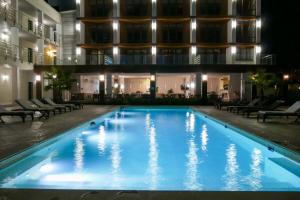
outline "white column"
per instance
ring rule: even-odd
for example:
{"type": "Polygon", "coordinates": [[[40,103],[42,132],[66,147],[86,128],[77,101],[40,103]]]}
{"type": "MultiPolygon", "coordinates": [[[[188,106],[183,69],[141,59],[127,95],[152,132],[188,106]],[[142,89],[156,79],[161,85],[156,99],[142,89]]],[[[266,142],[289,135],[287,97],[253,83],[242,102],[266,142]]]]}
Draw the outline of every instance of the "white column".
{"type": "Polygon", "coordinates": [[[120,64],[120,50],[118,46],[120,42],[120,25],[119,21],[120,13],[120,0],[115,0],[117,1],[113,1],[113,25],[112,23],[113,29],[113,50],[112,48],[113,54],[113,63],[116,64],[120,64]]]}
{"type": "Polygon", "coordinates": [[[44,57],[44,40],[42,39],[37,39],[37,44],[36,42],[37,50],[37,63],[39,64],[43,64],[44,62],[43,55],[44,57]]]}
{"type": "Polygon", "coordinates": [[[197,1],[195,0],[190,0],[190,15],[191,17],[195,17],[196,15],[196,9],[197,1]]]}
{"type": "Polygon", "coordinates": [[[261,0],[256,0],[256,14],[257,16],[261,16],[261,0]]]}
{"type": "Polygon", "coordinates": [[[106,93],[108,97],[111,97],[112,95],[112,74],[106,74],[106,93]]]}
{"type": "Polygon", "coordinates": [[[199,72],[196,73],[195,82],[195,95],[199,97],[201,96],[202,92],[202,74],[199,72]]]}
{"type": "Polygon", "coordinates": [[[156,18],[157,20],[157,2],[153,2],[152,0],[152,20],[151,24],[152,34],[152,46],[151,50],[152,64],[156,64],[157,62],[157,46],[156,48],[157,40],[157,30],[158,24],[156,18]],[[152,51],[154,50],[155,52],[152,51]]]}
{"type": "Polygon", "coordinates": [[[75,0],[76,4],[76,16],[79,17],[84,17],[85,15],[85,0],[75,0]]]}
{"type": "Polygon", "coordinates": [[[238,73],[234,73],[230,74],[230,79],[229,90],[229,94],[230,100],[238,98],[235,93],[240,93],[241,95],[241,75],[238,73]]]}
{"type": "Polygon", "coordinates": [[[63,59],[63,51],[62,47],[63,49],[62,42],[62,25],[60,24],[56,24],[56,37],[58,46],[57,51],[57,59],[60,61],[64,60],[63,59]]]}
{"type": "Polygon", "coordinates": [[[236,0],[228,0],[228,15],[231,16],[236,16],[237,12],[236,11],[236,0]]]}
{"type": "MultiPolygon", "coordinates": [[[[42,11],[38,10],[37,13],[37,20],[39,24],[43,24],[44,20],[44,13],[42,11]]],[[[42,35],[44,36],[44,30],[42,27],[42,35]]],[[[41,27],[37,26],[39,27],[36,27],[40,29],[41,27]]]]}

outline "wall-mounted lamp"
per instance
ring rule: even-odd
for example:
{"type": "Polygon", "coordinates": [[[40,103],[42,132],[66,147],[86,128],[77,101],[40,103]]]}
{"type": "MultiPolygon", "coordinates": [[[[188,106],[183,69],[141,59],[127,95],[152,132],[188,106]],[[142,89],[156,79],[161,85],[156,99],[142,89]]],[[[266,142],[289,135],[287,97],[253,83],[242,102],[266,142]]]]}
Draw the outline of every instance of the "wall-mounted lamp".
{"type": "Polygon", "coordinates": [[[207,81],[208,80],[208,76],[205,74],[203,74],[202,77],[202,81],[207,81]]]}
{"type": "Polygon", "coordinates": [[[156,46],[152,46],[151,53],[152,51],[152,55],[156,55],[157,54],[157,50],[156,46]]]}
{"type": "Polygon", "coordinates": [[[76,55],[80,55],[81,53],[81,49],[82,48],[78,47],[76,49],[76,55]]]}
{"type": "Polygon", "coordinates": [[[36,75],[35,77],[35,81],[37,81],[37,82],[41,81],[41,75],[36,75]]]}
{"type": "Polygon", "coordinates": [[[113,23],[113,30],[116,31],[118,30],[118,23],[119,22],[115,21],[113,23]]]}
{"type": "Polygon", "coordinates": [[[284,74],[283,77],[284,80],[289,80],[290,76],[288,74],[284,74]]]}
{"type": "Polygon", "coordinates": [[[190,85],[191,90],[192,89],[195,89],[195,83],[193,81],[190,85]]]}
{"type": "Polygon", "coordinates": [[[196,30],[197,26],[197,25],[196,21],[192,21],[191,24],[191,28],[192,30],[196,30]]]}
{"type": "Polygon", "coordinates": [[[155,75],[151,75],[150,77],[150,81],[154,82],[156,80],[156,76],[155,75]]]}
{"type": "Polygon", "coordinates": [[[113,47],[113,53],[114,55],[118,55],[119,54],[119,50],[118,47],[114,46],[116,47],[113,47]]]}
{"type": "Polygon", "coordinates": [[[236,29],[237,25],[237,22],[235,18],[233,21],[232,19],[232,25],[231,23],[232,29],[236,29]]]}
{"type": "Polygon", "coordinates": [[[9,79],[9,75],[2,75],[1,77],[2,81],[8,81],[9,79]]]}
{"type": "Polygon", "coordinates": [[[99,78],[100,82],[104,82],[105,80],[105,76],[103,75],[99,75],[99,78]]]}
{"type": "Polygon", "coordinates": [[[197,47],[196,46],[192,46],[191,49],[191,53],[192,55],[196,55],[197,53],[197,47]]]}
{"type": "Polygon", "coordinates": [[[157,29],[157,25],[156,21],[153,20],[151,26],[152,30],[156,30],[157,29]]]}
{"type": "Polygon", "coordinates": [[[81,26],[79,22],[77,22],[75,27],[76,31],[80,32],[81,30],[81,26]]]}
{"type": "Polygon", "coordinates": [[[257,28],[261,28],[262,27],[262,23],[261,19],[257,19],[256,22],[256,26],[257,28]]]}
{"type": "Polygon", "coordinates": [[[260,54],[262,51],[262,50],[261,46],[256,46],[255,49],[256,54],[260,54]]]}
{"type": "Polygon", "coordinates": [[[232,46],[231,49],[231,54],[233,54],[233,55],[237,53],[237,47],[236,46],[232,46]]]}

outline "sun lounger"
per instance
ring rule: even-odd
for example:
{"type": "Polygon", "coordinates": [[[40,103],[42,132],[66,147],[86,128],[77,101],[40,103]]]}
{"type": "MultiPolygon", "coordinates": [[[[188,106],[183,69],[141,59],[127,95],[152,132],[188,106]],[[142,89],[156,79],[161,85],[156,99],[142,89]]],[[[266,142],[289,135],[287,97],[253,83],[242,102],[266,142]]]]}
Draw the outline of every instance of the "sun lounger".
{"type": "Polygon", "coordinates": [[[253,113],[260,111],[273,111],[283,104],[285,102],[282,100],[276,100],[275,102],[269,105],[264,106],[260,107],[262,106],[252,107],[246,108],[241,111],[243,113],[243,117],[245,115],[248,117],[253,113]]]}
{"type": "Polygon", "coordinates": [[[34,104],[41,108],[54,108],[54,109],[59,111],[59,113],[62,113],[62,111],[66,112],[66,107],[61,105],[54,106],[47,104],[42,103],[40,100],[34,98],[34,99],[31,100],[34,104]]]}
{"type": "Polygon", "coordinates": [[[30,116],[33,121],[34,119],[34,112],[30,111],[10,111],[5,109],[4,107],[0,106],[0,120],[2,122],[4,122],[2,118],[1,117],[4,116],[16,116],[21,117],[23,122],[25,122],[26,117],[29,116],[30,116]]]}
{"type": "Polygon", "coordinates": [[[32,103],[26,100],[16,100],[16,103],[23,108],[22,109],[22,110],[27,111],[40,112],[42,114],[39,118],[41,119],[42,118],[48,119],[50,116],[50,112],[53,112],[55,115],[55,109],[51,108],[39,108],[36,106],[32,105],[32,103]]]}
{"type": "Polygon", "coordinates": [[[231,106],[227,107],[227,111],[231,112],[235,112],[235,110],[238,114],[239,112],[239,111],[246,108],[253,107],[259,104],[260,103],[262,103],[262,100],[258,98],[256,99],[255,99],[248,104],[249,105],[241,106],[239,105],[235,106],[231,106]]]}
{"type": "Polygon", "coordinates": [[[273,116],[283,116],[287,117],[291,116],[295,116],[297,117],[296,121],[299,120],[300,116],[300,101],[298,101],[296,102],[286,110],[284,111],[259,111],[257,116],[257,120],[258,122],[261,118],[262,119],[264,123],[268,117],[273,116]]]}
{"type": "Polygon", "coordinates": [[[70,112],[71,111],[77,107],[73,104],[57,104],[49,98],[44,98],[44,101],[48,104],[52,106],[64,106],[68,108],[69,108],[70,112]]]}

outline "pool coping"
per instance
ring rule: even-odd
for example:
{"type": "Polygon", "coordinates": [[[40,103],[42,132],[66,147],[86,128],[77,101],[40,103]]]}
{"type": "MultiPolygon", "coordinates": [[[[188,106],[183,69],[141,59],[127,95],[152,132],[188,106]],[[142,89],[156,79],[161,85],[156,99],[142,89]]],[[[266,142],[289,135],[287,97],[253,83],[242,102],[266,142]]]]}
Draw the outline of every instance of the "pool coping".
{"type": "Polygon", "coordinates": [[[267,148],[270,147],[274,149],[274,151],[279,153],[289,158],[294,161],[298,164],[300,164],[300,153],[276,143],[263,137],[259,136],[256,134],[249,131],[243,130],[243,129],[224,121],[220,120],[215,117],[213,117],[210,115],[200,111],[199,109],[194,107],[189,107],[194,111],[200,113],[207,118],[218,123],[222,125],[226,128],[229,128],[250,139],[255,141],[259,143],[267,148]]]}

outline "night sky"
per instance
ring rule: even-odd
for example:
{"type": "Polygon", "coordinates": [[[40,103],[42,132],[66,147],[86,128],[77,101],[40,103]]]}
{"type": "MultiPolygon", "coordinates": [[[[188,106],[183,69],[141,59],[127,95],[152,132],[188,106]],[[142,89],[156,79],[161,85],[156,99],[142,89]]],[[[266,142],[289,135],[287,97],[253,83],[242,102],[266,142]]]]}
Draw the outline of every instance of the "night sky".
{"type": "MultiPolygon", "coordinates": [[[[287,65],[300,64],[300,49],[299,51],[300,43],[300,12],[299,7],[296,2],[298,0],[287,0],[283,1],[277,0],[262,0],[262,11],[263,27],[262,38],[263,46],[262,44],[264,54],[275,54],[277,58],[277,63],[287,65]]],[[[63,4],[63,10],[71,9],[75,6],[74,4],[75,0],[66,0],[62,1],[58,0],[63,4]]]]}
{"type": "Polygon", "coordinates": [[[300,64],[300,52],[299,48],[300,44],[300,27],[299,16],[300,12],[299,7],[296,2],[291,0],[284,1],[274,0],[262,0],[263,28],[263,33],[262,37],[264,52],[270,54],[272,53],[277,55],[277,64],[287,65],[300,64]]]}

